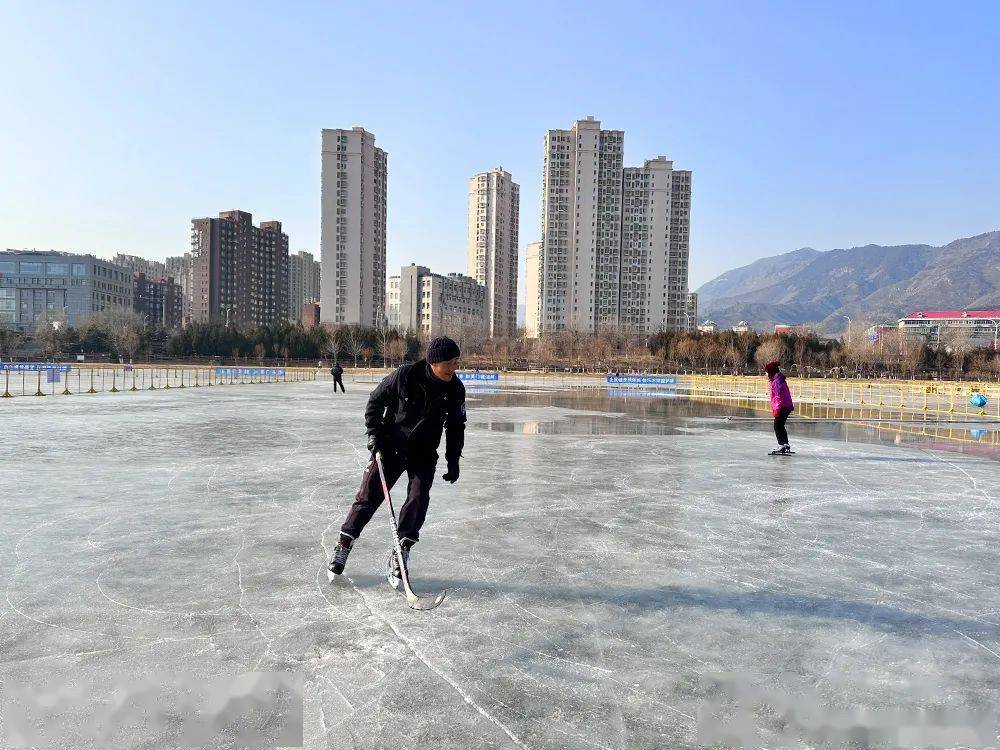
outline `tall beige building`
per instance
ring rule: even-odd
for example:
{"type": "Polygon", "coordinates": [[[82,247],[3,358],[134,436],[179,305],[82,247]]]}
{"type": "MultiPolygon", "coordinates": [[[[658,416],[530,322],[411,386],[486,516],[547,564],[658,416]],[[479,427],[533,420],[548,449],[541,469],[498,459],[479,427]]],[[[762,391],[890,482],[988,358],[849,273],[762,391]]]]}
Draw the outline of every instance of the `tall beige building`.
{"type": "Polygon", "coordinates": [[[542,242],[529,243],[526,247],[525,307],[525,335],[530,338],[537,338],[540,334],[542,272],[541,257],[542,242]]]}
{"type": "Polygon", "coordinates": [[[623,130],[601,130],[600,122],[590,117],[576,122],[570,130],[550,130],[546,136],[543,169],[542,242],[537,300],[527,297],[527,310],[539,308],[539,333],[568,329],[587,333],[618,326],[640,333],[686,328],[688,240],[690,221],[691,172],[674,170],[672,162],[661,156],[647,161],[643,167],[623,168],[623,130]]]}
{"type": "Polygon", "coordinates": [[[375,145],[375,136],[359,127],[349,129],[323,129],[322,134],[321,202],[321,318],[323,323],[377,325],[385,314],[386,252],[387,153],[375,145]]]}
{"type": "Polygon", "coordinates": [[[315,261],[313,255],[305,251],[301,251],[289,255],[289,320],[303,322],[303,308],[306,303],[318,303],[320,299],[321,273],[321,262],[315,261]]]}
{"type": "Polygon", "coordinates": [[[486,332],[491,336],[504,336],[513,334],[517,327],[518,230],[519,214],[519,187],[502,167],[476,174],[469,181],[467,258],[468,275],[486,288],[486,332]]]}

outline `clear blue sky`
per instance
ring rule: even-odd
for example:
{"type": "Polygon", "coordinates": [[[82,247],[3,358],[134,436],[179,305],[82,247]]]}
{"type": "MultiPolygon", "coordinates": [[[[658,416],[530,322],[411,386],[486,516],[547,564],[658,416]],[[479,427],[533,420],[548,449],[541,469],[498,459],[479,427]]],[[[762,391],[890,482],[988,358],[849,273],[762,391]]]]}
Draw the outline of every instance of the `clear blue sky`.
{"type": "Polygon", "coordinates": [[[544,132],[589,115],[626,132],[626,164],[662,154],[694,172],[691,287],[735,266],[805,245],[823,249],[861,244],[940,243],[1000,227],[1000,67],[997,62],[1000,3],[784,2],[577,2],[63,3],[0,0],[0,247],[80,250],[108,256],[119,250],[161,259],[188,248],[190,219],[237,207],[284,223],[294,249],[318,251],[320,128],[363,125],[389,153],[389,268],[416,260],[440,271],[464,271],[467,177],[500,164],[521,184],[521,246],[538,238],[542,148],[544,132]]]}

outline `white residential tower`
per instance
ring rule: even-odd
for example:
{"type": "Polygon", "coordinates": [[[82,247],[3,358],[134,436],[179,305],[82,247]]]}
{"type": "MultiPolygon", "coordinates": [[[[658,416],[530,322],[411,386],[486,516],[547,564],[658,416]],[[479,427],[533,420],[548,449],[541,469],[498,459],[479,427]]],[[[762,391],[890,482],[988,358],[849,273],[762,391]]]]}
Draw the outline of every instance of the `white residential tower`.
{"type": "Polygon", "coordinates": [[[468,237],[467,241],[468,275],[486,288],[486,330],[489,336],[504,336],[513,334],[517,327],[518,230],[519,212],[519,186],[513,182],[509,173],[498,167],[490,171],[476,174],[469,180],[468,209],[468,237]]]}
{"type": "Polygon", "coordinates": [[[360,127],[349,129],[323,129],[322,134],[321,204],[321,319],[323,323],[375,325],[380,323],[385,313],[386,253],[387,153],[375,145],[375,136],[360,127]]]}
{"type": "Polygon", "coordinates": [[[691,329],[694,321],[688,322],[687,310],[691,172],[674,170],[672,162],[661,156],[647,161],[643,167],[623,168],[623,130],[601,130],[600,122],[591,117],[576,122],[570,130],[550,130],[546,136],[543,169],[542,245],[539,260],[539,287],[534,296],[526,296],[527,313],[538,308],[540,334],[565,329],[591,333],[609,327],[621,327],[638,333],[691,329]]]}

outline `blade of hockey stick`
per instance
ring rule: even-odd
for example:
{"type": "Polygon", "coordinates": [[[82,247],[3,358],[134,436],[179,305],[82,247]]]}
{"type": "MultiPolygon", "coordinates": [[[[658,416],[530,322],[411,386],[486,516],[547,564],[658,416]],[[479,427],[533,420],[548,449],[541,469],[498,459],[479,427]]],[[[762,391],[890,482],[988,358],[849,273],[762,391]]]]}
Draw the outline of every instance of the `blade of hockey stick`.
{"type": "Polygon", "coordinates": [[[377,451],[374,455],[379,474],[384,496],[389,505],[390,513],[390,523],[395,551],[408,606],[416,610],[430,610],[440,605],[447,594],[447,589],[434,596],[421,597],[414,592],[410,584],[408,571],[403,557],[396,516],[394,508],[385,477],[381,454],[377,451]]]}

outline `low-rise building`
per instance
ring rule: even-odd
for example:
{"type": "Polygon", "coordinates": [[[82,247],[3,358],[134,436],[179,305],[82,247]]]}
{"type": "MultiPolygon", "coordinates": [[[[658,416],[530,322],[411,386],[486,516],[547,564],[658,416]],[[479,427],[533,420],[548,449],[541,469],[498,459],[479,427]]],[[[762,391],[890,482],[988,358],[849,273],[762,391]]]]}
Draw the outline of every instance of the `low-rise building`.
{"type": "MultiPolygon", "coordinates": [[[[430,338],[442,335],[454,335],[471,330],[483,333],[486,329],[486,304],[485,287],[469,276],[455,273],[444,275],[432,273],[428,268],[412,264],[402,268],[398,279],[399,299],[397,327],[404,331],[411,331],[430,338]]],[[[391,282],[386,289],[392,291],[391,282]]]]}
{"type": "Polygon", "coordinates": [[[1000,309],[981,310],[915,311],[898,320],[898,328],[906,339],[922,339],[933,346],[944,341],[947,345],[952,338],[959,336],[967,339],[971,346],[997,348],[1000,343],[1000,309]]]}
{"type": "Polygon", "coordinates": [[[740,321],[737,325],[732,327],[732,331],[736,333],[748,333],[752,331],[751,326],[745,321],[740,321]]]}
{"type": "Polygon", "coordinates": [[[128,270],[110,262],[88,254],[30,250],[25,251],[9,250],[0,254],[0,326],[25,330],[32,328],[39,316],[48,315],[66,320],[69,325],[76,325],[87,316],[110,307],[129,309],[133,308],[133,276],[128,270]]]}
{"type": "Polygon", "coordinates": [[[395,328],[399,328],[400,298],[400,276],[396,275],[387,277],[386,288],[386,319],[389,326],[395,328]]]}
{"type": "Polygon", "coordinates": [[[304,327],[309,328],[320,325],[320,304],[313,302],[305,302],[301,312],[301,320],[304,327]]]}
{"type": "Polygon", "coordinates": [[[718,330],[717,324],[711,320],[706,320],[705,322],[697,326],[697,330],[702,333],[716,333],[718,330]]]}

